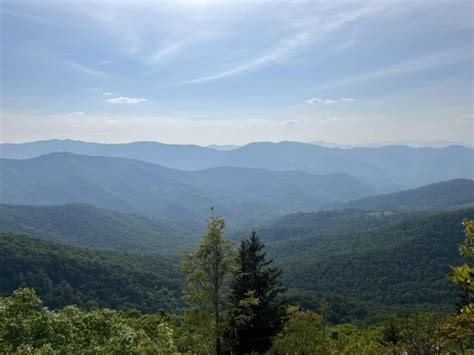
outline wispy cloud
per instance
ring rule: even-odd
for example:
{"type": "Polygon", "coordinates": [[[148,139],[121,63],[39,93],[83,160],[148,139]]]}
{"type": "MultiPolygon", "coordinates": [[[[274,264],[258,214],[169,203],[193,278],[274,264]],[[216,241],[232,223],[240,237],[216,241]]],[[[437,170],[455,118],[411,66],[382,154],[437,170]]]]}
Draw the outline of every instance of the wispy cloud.
{"type": "Polygon", "coordinates": [[[57,59],[56,62],[62,65],[70,68],[76,71],[89,75],[105,79],[106,78],[108,78],[108,75],[103,72],[82,64],[67,60],[61,59],[57,59]]]}
{"type": "Polygon", "coordinates": [[[279,41],[276,46],[252,60],[236,65],[224,71],[218,73],[179,82],[175,85],[195,84],[217,80],[242,73],[264,65],[272,63],[291,55],[297,50],[302,48],[326,37],[330,34],[338,30],[347,24],[365,15],[379,10],[381,6],[376,6],[375,3],[348,14],[335,16],[322,24],[316,19],[311,17],[306,21],[294,27],[303,29],[279,41]]]}
{"type": "Polygon", "coordinates": [[[356,99],[352,97],[344,97],[339,99],[342,101],[344,101],[351,102],[356,101],[356,99]]]}
{"type": "Polygon", "coordinates": [[[1,10],[1,13],[4,14],[15,17],[24,19],[30,21],[43,24],[51,24],[51,22],[43,18],[26,13],[8,10],[1,10]]]}
{"type": "Polygon", "coordinates": [[[472,48],[463,48],[465,49],[457,50],[447,51],[434,54],[426,55],[413,59],[390,65],[363,73],[326,83],[314,88],[323,90],[338,87],[351,85],[356,83],[383,79],[395,76],[404,75],[416,72],[435,69],[442,67],[449,66],[468,59],[472,57],[472,48]]]}
{"type": "Polygon", "coordinates": [[[101,66],[110,64],[114,61],[110,60],[103,60],[101,61],[100,61],[96,63],[95,62],[95,66],[101,66]]]}
{"type": "Polygon", "coordinates": [[[187,41],[183,41],[181,42],[176,42],[167,46],[158,49],[150,54],[149,59],[150,62],[155,63],[160,61],[176,53],[184,47],[187,43],[187,41]]]}
{"type": "Polygon", "coordinates": [[[272,50],[253,60],[233,67],[225,71],[219,73],[181,82],[177,85],[190,84],[195,84],[219,79],[238,74],[250,70],[254,68],[277,60],[288,55],[296,49],[309,42],[309,33],[299,33],[294,36],[283,40],[272,50]]]}
{"type": "Polygon", "coordinates": [[[107,103],[118,104],[138,104],[143,103],[148,101],[148,100],[141,98],[122,97],[118,97],[116,98],[107,99],[105,100],[107,103]]]}
{"type": "Polygon", "coordinates": [[[114,95],[110,92],[104,92],[103,95],[105,96],[109,96],[114,95]]]}

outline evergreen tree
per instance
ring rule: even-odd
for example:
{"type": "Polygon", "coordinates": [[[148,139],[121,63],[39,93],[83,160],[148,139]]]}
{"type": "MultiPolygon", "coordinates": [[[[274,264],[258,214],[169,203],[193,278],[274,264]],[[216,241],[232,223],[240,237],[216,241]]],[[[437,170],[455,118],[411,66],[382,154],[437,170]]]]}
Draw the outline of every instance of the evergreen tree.
{"type": "Polygon", "coordinates": [[[189,327],[193,336],[199,336],[203,339],[210,339],[210,347],[216,355],[223,354],[222,343],[222,335],[226,325],[224,316],[227,298],[225,293],[226,281],[235,267],[235,249],[232,241],[226,239],[222,236],[225,225],[224,219],[213,217],[208,220],[206,233],[195,251],[187,255],[187,261],[183,263],[183,268],[188,274],[184,291],[184,298],[190,307],[184,318],[190,321],[189,327]]]}
{"type": "Polygon", "coordinates": [[[269,267],[273,260],[266,260],[264,249],[264,245],[257,236],[253,231],[249,240],[242,240],[237,261],[237,270],[231,283],[231,302],[233,306],[230,331],[227,337],[233,353],[239,354],[254,353],[264,353],[270,348],[272,339],[282,328],[286,316],[284,301],[278,297],[284,290],[280,282],[281,271],[274,267],[269,267]]]}

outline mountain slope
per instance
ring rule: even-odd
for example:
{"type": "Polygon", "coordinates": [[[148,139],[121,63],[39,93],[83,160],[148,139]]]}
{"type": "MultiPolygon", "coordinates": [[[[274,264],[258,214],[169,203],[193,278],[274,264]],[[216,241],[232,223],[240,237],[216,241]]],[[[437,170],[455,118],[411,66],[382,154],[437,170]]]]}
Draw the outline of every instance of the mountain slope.
{"type": "Polygon", "coordinates": [[[364,210],[380,210],[403,209],[441,209],[470,204],[474,204],[474,181],[465,179],[454,179],[448,181],[432,184],[409,190],[388,194],[369,197],[336,205],[340,208],[348,208],[364,210]]]}
{"type": "Polygon", "coordinates": [[[33,287],[49,307],[62,307],[69,304],[75,304],[85,308],[105,307],[119,309],[136,309],[146,312],[157,312],[162,309],[173,312],[180,306],[179,297],[182,281],[182,276],[177,266],[178,260],[155,256],[135,255],[123,253],[90,250],[43,241],[19,235],[4,234],[0,233],[0,296],[10,295],[12,291],[21,287],[33,287]]]}
{"type": "Polygon", "coordinates": [[[453,305],[456,298],[457,288],[445,278],[450,270],[449,266],[463,263],[458,253],[458,246],[464,239],[463,228],[461,222],[464,218],[474,218],[474,208],[438,213],[404,213],[387,216],[358,211],[334,211],[292,215],[285,217],[285,222],[256,229],[267,245],[268,254],[285,271],[283,275],[285,283],[289,287],[344,297],[372,303],[379,306],[401,306],[405,308],[427,306],[435,304],[453,305]]]}
{"type": "Polygon", "coordinates": [[[75,203],[88,203],[101,207],[123,212],[133,212],[169,220],[188,220],[201,221],[209,215],[209,208],[213,205],[218,213],[233,221],[244,221],[257,220],[300,210],[313,210],[332,202],[360,198],[374,192],[360,181],[345,175],[333,175],[321,176],[300,172],[242,168],[213,168],[208,170],[187,172],[168,168],[135,160],[117,158],[84,156],[67,153],[53,153],[41,157],[24,160],[0,159],[0,202],[14,204],[32,204],[37,205],[75,203]]]}
{"type": "Polygon", "coordinates": [[[196,243],[184,232],[177,230],[170,226],[138,215],[119,213],[84,204],[76,204],[45,206],[11,205],[0,204],[0,231],[19,234],[24,234],[43,239],[65,244],[113,250],[136,251],[158,251],[162,254],[180,254],[186,249],[190,249],[196,243]]]}
{"type": "Polygon", "coordinates": [[[155,142],[140,142],[125,144],[102,144],[63,140],[53,140],[19,144],[0,144],[0,156],[6,158],[21,159],[30,158],[49,153],[66,151],[78,154],[131,158],[183,170],[197,170],[223,166],[261,168],[277,170],[297,170],[317,174],[341,173],[353,176],[376,187],[379,192],[390,192],[456,178],[466,178],[473,179],[474,149],[460,146],[450,146],[442,148],[415,148],[404,146],[389,146],[373,148],[357,148],[345,149],[324,147],[312,144],[289,142],[272,143],[268,142],[253,143],[235,149],[224,151],[192,145],[168,145],[155,142]]]}

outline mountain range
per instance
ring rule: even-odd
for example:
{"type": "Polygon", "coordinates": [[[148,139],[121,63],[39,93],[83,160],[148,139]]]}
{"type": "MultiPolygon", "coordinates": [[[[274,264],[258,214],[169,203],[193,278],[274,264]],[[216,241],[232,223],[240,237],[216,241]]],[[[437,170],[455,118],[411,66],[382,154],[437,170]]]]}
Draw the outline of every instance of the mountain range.
{"type": "Polygon", "coordinates": [[[421,187],[393,193],[373,196],[343,203],[336,203],[331,208],[344,208],[364,210],[395,210],[407,209],[412,210],[435,209],[441,210],[449,208],[474,206],[474,181],[467,179],[452,179],[452,180],[426,185],[421,187]]]}
{"type": "Polygon", "coordinates": [[[237,167],[258,168],[282,171],[287,170],[296,170],[316,174],[347,174],[368,184],[379,193],[391,192],[455,178],[474,178],[474,170],[472,166],[474,159],[474,150],[463,146],[451,146],[440,148],[414,148],[406,146],[389,146],[369,148],[353,148],[347,149],[323,147],[319,145],[293,142],[282,142],[278,143],[262,142],[254,143],[228,150],[221,150],[193,145],[177,145],[154,142],[140,142],[121,144],[103,144],[66,140],[51,140],[17,144],[0,144],[0,156],[4,158],[17,159],[26,159],[54,152],[67,152],[86,155],[129,158],[182,170],[201,170],[216,167],[237,167]]]}
{"type": "Polygon", "coordinates": [[[182,171],[131,159],[78,155],[70,153],[52,153],[40,157],[22,160],[0,159],[0,203],[43,205],[74,203],[87,203],[121,212],[132,212],[165,220],[202,223],[210,213],[210,207],[215,207],[216,212],[232,221],[256,221],[292,212],[314,210],[333,202],[352,200],[373,194],[373,189],[353,177],[342,174],[316,175],[304,172],[231,167],[212,168],[198,171],[182,171]]]}

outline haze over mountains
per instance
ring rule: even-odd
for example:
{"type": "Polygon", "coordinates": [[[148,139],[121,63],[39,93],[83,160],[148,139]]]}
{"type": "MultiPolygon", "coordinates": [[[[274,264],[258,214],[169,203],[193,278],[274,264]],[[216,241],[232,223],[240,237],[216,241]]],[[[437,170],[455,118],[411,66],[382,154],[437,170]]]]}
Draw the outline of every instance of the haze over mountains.
{"type": "Polygon", "coordinates": [[[8,293],[24,284],[35,287],[51,307],[77,302],[85,307],[96,304],[121,309],[174,310],[180,307],[178,292],[183,278],[177,267],[183,251],[193,249],[198,242],[211,207],[228,222],[227,235],[236,241],[246,237],[254,228],[267,246],[268,255],[284,270],[283,282],[294,302],[313,308],[323,293],[337,305],[329,317],[335,321],[367,318],[382,309],[425,309],[440,303],[444,305],[452,304],[457,291],[445,278],[450,266],[460,262],[456,248],[463,238],[461,219],[474,217],[473,150],[465,147],[427,148],[392,147],[341,149],[293,142],[256,143],[241,147],[206,148],[197,146],[169,145],[151,142],[124,144],[102,144],[55,140],[15,145],[2,145],[0,164],[0,232],[8,233],[0,236],[4,246],[0,293],[8,293]],[[9,266],[11,262],[21,266],[27,276],[9,266]],[[130,297],[130,285],[141,291],[130,297]],[[111,294],[94,294],[105,288],[112,290],[111,294]],[[126,278],[122,282],[115,270],[126,278]],[[79,270],[79,277],[69,269],[79,270]]]}
{"type": "Polygon", "coordinates": [[[140,142],[124,144],[103,144],[64,140],[50,140],[19,144],[1,144],[0,154],[3,158],[22,159],[34,157],[53,152],[68,152],[87,155],[130,158],[182,170],[199,170],[216,167],[236,167],[259,168],[275,170],[296,170],[316,174],[325,174],[340,173],[349,175],[369,185],[378,193],[391,192],[455,178],[474,178],[474,170],[471,165],[474,160],[474,150],[463,146],[450,146],[442,148],[413,148],[405,146],[390,146],[375,148],[354,148],[350,149],[328,148],[312,144],[292,142],[268,143],[270,142],[253,143],[231,150],[219,150],[193,145],[171,145],[154,142],[140,142]]]}
{"type": "Polygon", "coordinates": [[[443,209],[457,207],[466,207],[473,206],[474,200],[474,181],[466,179],[454,179],[448,181],[426,185],[418,188],[398,192],[389,194],[379,195],[369,197],[344,203],[335,204],[332,208],[346,208],[364,210],[390,210],[394,209],[401,210],[405,209],[412,210],[435,209],[443,209]]]}
{"type": "Polygon", "coordinates": [[[332,202],[357,199],[372,194],[373,189],[356,179],[343,174],[317,175],[302,172],[230,167],[226,168],[213,168],[197,171],[181,171],[132,159],[87,156],[68,153],[53,153],[36,158],[21,160],[0,159],[0,196],[3,203],[40,205],[74,203],[86,203],[123,212],[133,212],[166,220],[175,220],[201,222],[209,215],[209,207],[214,206],[218,212],[233,221],[245,221],[259,220],[302,210],[314,210],[332,202]]]}

